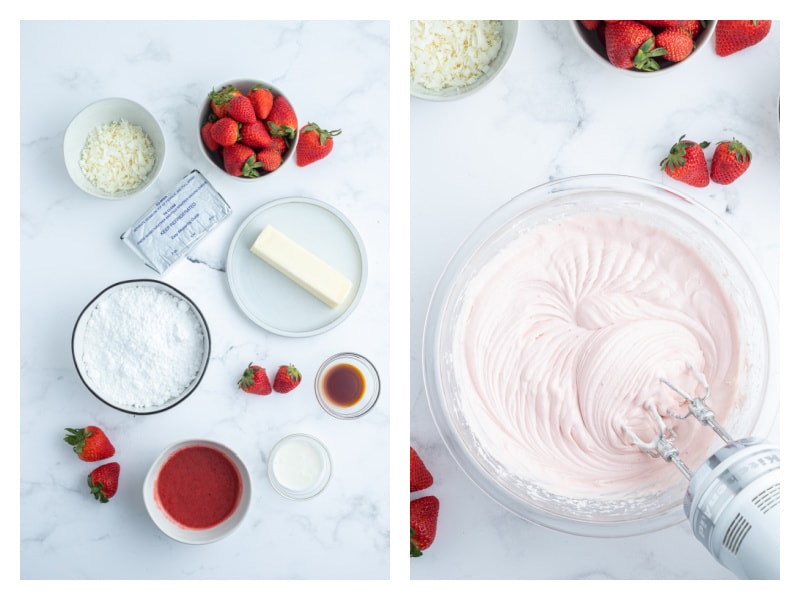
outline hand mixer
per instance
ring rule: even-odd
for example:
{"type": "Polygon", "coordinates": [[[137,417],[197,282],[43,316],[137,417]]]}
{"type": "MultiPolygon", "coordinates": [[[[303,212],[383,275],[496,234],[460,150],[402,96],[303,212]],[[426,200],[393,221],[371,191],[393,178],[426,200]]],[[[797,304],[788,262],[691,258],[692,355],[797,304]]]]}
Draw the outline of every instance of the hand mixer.
{"type": "Polygon", "coordinates": [[[674,446],[675,434],[665,423],[653,405],[649,406],[660,432],[651,442],[644,442],[632,431],[626,430],[639,448],[654,457],[659,457],[674,464],[690,482],[684,498],[684,511],[697,538],[720,563],[742,579],[778,579],[780,570],[779,534],[780,520],[780,459],[778,447],[765,440],[754,438],[735,440],[717,423],[714,412],[706,405],[710,389],[705,377],[688,364],[687,366],[706,391],[702,397],[692,397],[664,378],[660,381],[688,402],[688,412],[684,415],[670,415],[683,420],[693,415],[703,426],[709,426],[726,443],[693,473],[680,458],[678,449],[674,446]]]}

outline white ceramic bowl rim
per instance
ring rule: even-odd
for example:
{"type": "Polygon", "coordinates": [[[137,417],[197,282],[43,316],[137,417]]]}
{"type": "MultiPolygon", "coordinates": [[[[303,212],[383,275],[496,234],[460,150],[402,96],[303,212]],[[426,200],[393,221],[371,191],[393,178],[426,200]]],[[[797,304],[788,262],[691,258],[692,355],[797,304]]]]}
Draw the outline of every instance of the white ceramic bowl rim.
{"type": "Polygon", "coordinates": [[[180,404],[194,392],[204,377],[210,358],[210,348],[211,344],[210,331],[206,320],[202,312],[192,299],[175,287],[162,281],[144,278],[145,279],[131,279],[119,281],[108,286],[102,290],[91,299],[81,311],[73,328],[71,341],[72,359],[79,377],[88,390],[98,399],[105,404],[113,408],[129,414],[142,415],[161,413],[180,404]],[[204,357],[196,378],[186,389],[181,396],[151,409],[138,409],[119,405],[105,398],[94,390],[84,373],[76,352],[76,347],[84,318],[101,298],[116,288],[124,286],[139,286],[137,285],[155,287],[169,292],[188,303],[197,317],[201,326],[205,340],[204,349],[204,357]]]}
{"type": "Polygon", "coordinates": [[[89,194],[102,199],[118,200],[128,198],[148,189],[159,176],[165,161],[166,149],[166,139],[158,121],[148,109],[134,100],[118,97],[109,97],[92,102],[75,115],[68,125],[64,133],[63,150],[66,169],[70,177],[77,187],[89,194]],[[133,124],[140,126],[147,134],[153,146],[155,154],[155,164],[145,180],[135,189],[112,193],[102,191],[89,182],[80,167],[80,156],[89,133],[96,126],[108,123],[123,118],[133,124]]]}
{"type": "MultiPolygon", "coordinates": [[[[207,148],[201,136],[201,129],[207,120],[210,113],[209,98],[208,92],[201,98],[198,122],[196,133],[196,139],[199,145],[200,151],[210,165],[229,178],[242,181],[260,181],[268,179],[272,175],[283,170],[292,157],[296,147],[300,128],[304,125],[298,121],[298,130],[293,138],[287,141],[287,148],[280,166],[272,172],[264,173],[257,177],[234,176],[225,171],[221,158],[207,148]]],[[[287,96],[278,86],[267,81],[249,78],[240,78],[227,81],[213,87],[214,92],[229,86],[235,86],[245,94],[256,85],[260,85],[272,91],[274,95],[284,96],[298,115],[297,108],[294,101],[287,96]]]]}
{"type": "Polygon", "coordinates": [[[420,99],[432,101],[449,101],[463,98],[471,95],[486,87],[503,70],[511,55],[515,46],[518,33],[518,20],[503,20],[503,35],[501,49],[491,64],[488,71],[469,85],[448,87],[441,90],[431,90],[411,81],[411,95],[420,99]]]}
{"type": "MultiPolygon", "coordinates": [[[[568,511],[556,512],[542,504],[534,504],[519,491],[512,491],[497,481],[487,468],[489,458],[474,448],[475,440],[471,440],[452,405],[457,402],[446,389],[448,378],[448,359],[441,356],[445,351],[448,332],[445,326],[447,311],[457,300],[464,278],[468,278],[472,260],[497,232],[511,225],[522,211],[557,203],[562,194],[567,195],[577,189],[582,192],[594,190],[615,191],[622,187],[625,192],[635,191],[649,194],[657,203],[669,201],[669,208],[686,221],[694,220],[702,230],[724,236],[721,251],[739,265],[745,278],[742,304],[755,297],[755,319],[748,327],[763,338],[752,341],[765,364],[753,367],[756,392],[762,396],[753,400],[749,413],[742,417],[730,432],[740,437],[769,434],[777,413],[777,304],[769,282],[747,246],[736,233],[710,211],[683,194],[652,181],[620,175],[601,174],[571,177],[543,184],[515,197],[495,211],[462,243],[448,263],[432,295],[423,331],[422,365],[424,385],[434,422],[446,446],[462,470],[479,488],[505,508],[523,519],[566,532],[595,537],[617,537],[654,531],[683,521],[682,494],[673,502],[650,514],[639,515],[599,512],[587,518],[567,516],[568,511]]],[[[668,489],[676,493],[678,487],[668,489]]]]}
{"type": "Polygon", "coordinates": [[[659,69],[654,71],[644,71],[634,68],[626,69],[618,67],[612,64],[604,53],[599,40],[595,39],[597,35],[595,31],[589,31],[576,20],[570,22],[572,31],[578,43],[595,61],[616,72],[636,78],[644,78],[660,76],[674,72],[681,66],[689,63],[707,46],[712,38],[716,25],[716,20],[708,20],[704,30],[699,33],[695,41],[696,46],[690,55],[682,61],[673,63],[663,63],[659,69]]]}

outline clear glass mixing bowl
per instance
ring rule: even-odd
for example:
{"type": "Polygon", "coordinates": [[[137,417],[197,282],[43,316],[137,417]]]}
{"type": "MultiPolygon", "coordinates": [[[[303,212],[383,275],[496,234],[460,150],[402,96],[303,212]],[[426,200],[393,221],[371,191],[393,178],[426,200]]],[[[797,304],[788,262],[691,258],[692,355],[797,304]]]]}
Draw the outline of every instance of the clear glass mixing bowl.
{"type": "MultiPolygon", "coordinates": [[[[494,500],[519,517],[561,531],[588,536],[617,537],[654,531],[683,521],[682,502],[688,483],[677,470],[666,487],[639,497],[623,499],[602,497],[574,499],[554,494],[534,482],[507,473],[470,428],[465,417],[459,387],[453,368],[453,332],[463,300],[463,291],[473,277],[511,241],[532,228],[572,215],[599,213],[632,217],[656,226],[696,249],[722,284],[736,312],[741,343],[738,388],[739,401],[722,424],[733,437],[768,436],[777,414],[777,303],[769,283],[746,244],[727,224],[706,208],[676,190],[642,179],[616,175],[588,175],[557,180],[524,192],[496,210],[462,243],[448,264],[435,289],[426,318],[423,339],[423,377],[432,417],[447,447],[467,476],[494,500]]],[[[706,457],[723,443],[712,436],[706,457]]]]}

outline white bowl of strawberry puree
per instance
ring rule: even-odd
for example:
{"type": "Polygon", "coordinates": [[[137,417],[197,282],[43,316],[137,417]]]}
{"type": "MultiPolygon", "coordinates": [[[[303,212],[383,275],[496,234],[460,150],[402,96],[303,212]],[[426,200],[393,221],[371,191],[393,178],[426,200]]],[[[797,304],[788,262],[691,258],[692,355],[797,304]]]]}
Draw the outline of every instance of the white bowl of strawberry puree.
{"type": "Polygon", "coordinates": [[[165,449],[153,463],[145,478],[143,491],[145,505],[151,518],[160,530],[172,539],[188,544],[204,544],[218,541],[233,532],[246,516],[251,498],[251,483],[247,468],[235,452],[223,444],[211,440],[192,439],[179,442],[165,449]]]}
{"type": "Polygon", "coordinates": [[[434,290],[425,324],[422,362],[424,383],[435,424],[456,462],[479,488],[515,515],[557,530],[596,537],[616,537],[658,530],[685,520],[682,508],[687,482],[674,465],[639,450],[629,432],[648,442],[659,432],[652,408],[675,433],[681,457],[693,471],[724,443],[695,419],[681,419],[687,402],[661,382],[662,377],[695,395],[703,394],[687,363],[706,375],[711,388],[709,406],[733,438],[770,436],[777,415],[778,305],[768,280],[747,246],[718,216],[679,191],[642,179],[617,175],[586,175],[549,182],[516,196],[487,217],[455,253],[434,290]]]}

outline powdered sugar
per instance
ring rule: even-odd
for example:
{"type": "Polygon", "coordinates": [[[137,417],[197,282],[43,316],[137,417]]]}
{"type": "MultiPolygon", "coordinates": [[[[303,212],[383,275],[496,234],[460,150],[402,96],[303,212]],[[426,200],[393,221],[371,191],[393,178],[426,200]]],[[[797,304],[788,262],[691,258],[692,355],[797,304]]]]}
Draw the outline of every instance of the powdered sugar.
{"type": "Polygon", "coordinates": [[[84,331],[82,360],[88,381],[96,393],[113,404],[132,409],[152,408],[161,406],[184,393],[201,370],[204,353],[204,334],[199,319],[186,301],[168,292],[148,286],[121,286],[110,291],[96,303],[87,319],[84,331]]]}

